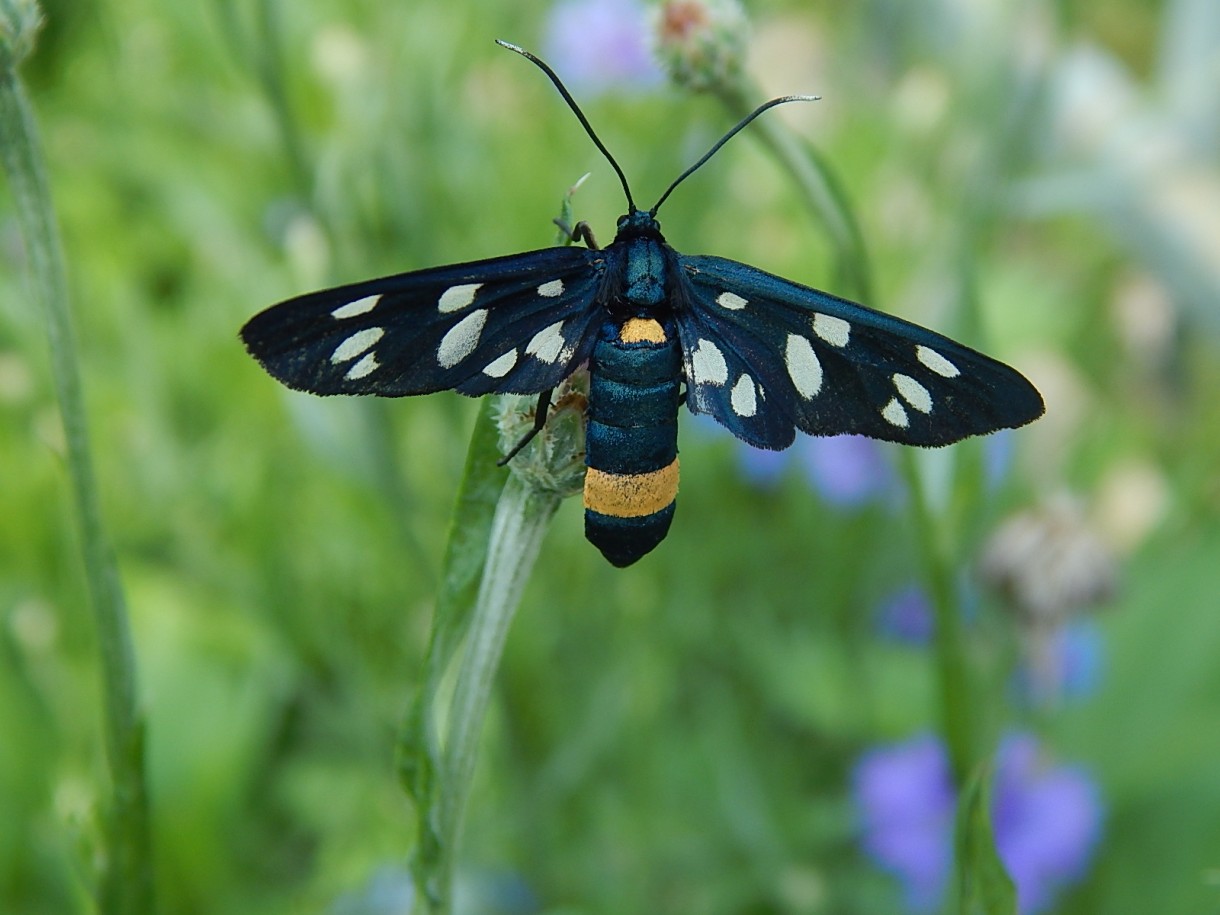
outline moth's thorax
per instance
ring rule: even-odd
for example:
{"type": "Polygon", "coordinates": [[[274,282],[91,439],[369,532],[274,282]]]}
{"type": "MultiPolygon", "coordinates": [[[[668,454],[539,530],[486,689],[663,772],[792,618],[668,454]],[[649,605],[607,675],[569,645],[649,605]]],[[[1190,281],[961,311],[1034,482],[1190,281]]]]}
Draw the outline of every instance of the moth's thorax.
{"type": "Polygon", "coordinates": [[[650,314],[667,301],[667,260],[663,243],[646,235],[627,240],[624,267],[624,284],[621,296],[624,302],[634,314],[650,314]]]}
{"type": "Polygon", "coordinates": [[[668,261],[666,244],[654,217],[647,212],[636,209],[618,219],[616,238],[612,246],[621,250],[621,287],[617,292],[617,306],[629,314],[650,315],[667,302],[668,297],[667,282],[668,261]]]}

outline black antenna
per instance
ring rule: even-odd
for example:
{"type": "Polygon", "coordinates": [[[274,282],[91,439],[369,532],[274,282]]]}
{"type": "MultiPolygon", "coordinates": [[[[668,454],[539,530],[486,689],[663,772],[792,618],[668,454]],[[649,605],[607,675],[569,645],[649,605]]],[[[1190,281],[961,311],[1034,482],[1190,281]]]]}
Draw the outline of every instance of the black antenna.
{"type": "Polygon", "coordinates": [[[676,179],[669,186],[649,212],[649,216],[654,216],[660,207],[677,186],[705,163],[729,140],[765,111],[781,104],[799,101],[809,101],[820,100],[819,96],[801,95],[791,95],[773,99],[761,105],[739,122],[709,149],[700,159],[687,169],[676,179]]]}
{"type": "Polygon", "coordinates": [[[550,66],[533,54],[516,45],[495,38],[497,44],[528,59],[541,69],[555,86],[565,101],[574,113],[596,146],[610,163],[619,178],[625,193],[630,211],[635,211],[636,207],[625,175],[621,168],[597,135],[574,99],[550,66]]]}

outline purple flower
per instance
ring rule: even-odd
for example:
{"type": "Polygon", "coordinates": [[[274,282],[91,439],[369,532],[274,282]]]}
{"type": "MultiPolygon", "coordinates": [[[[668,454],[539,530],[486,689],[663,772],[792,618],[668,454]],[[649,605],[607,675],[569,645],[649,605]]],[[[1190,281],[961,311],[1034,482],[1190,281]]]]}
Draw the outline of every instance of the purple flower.
{"type": "Polygon", "coordinates": [[[941,899],[952,861],[952,833],[955,799],[948,757],[943,745],[933,735],[924,735],[902,744],[870,751],[859,760],[854,773],[854,795],[861,814],[862,842],[867,855],[902,879],[908,910],[921,913],[933,910],[941,899]]]}
{"type": "Polygon", "coordinates": [[[1002,429],[984,438],[983,451],[984,474],[987,487],[991,490],[998,489],[1012,467],[1015,455],[1015,437],[1010,429],[1002,429]]]}
{"type": "Polygon", "coordinates": [[[410,874],[398,867],[385,866],[377,869],[363,885],[340,896],[334,903],[331,910],[335,915],[403,915],[413,910],[414,892],[410,874]]]}
{"type": "Polygon", "coordinates": [[[759,487],[768,488],[777,484],[792,459],[788,451],[774,451],[746,446],[739,449],[741,470],[749,482],[759,487]]]}
{"type": "Polygon", "coordinates": [[[877,612],[877,625],[881,634],[895,641],[913,645],[926,645],[932,637],[935,625],[933,609],[927,596],[919,586],[910,584],[887,597],[880,605],[877,612]]]}
{"type": "Polygon", "coordinates": [[[896,480],[879,443],[861,436],[808,437],[801,435],[789,450],[777,452],[743,446],[740,452],[740,459],[744,475],[754,484],[773,485],[793,461],[802,469],[811,485],[828,504],[841,508],[855,508],[890,497],[897,491],[896,480]]]}
{"type": "Polygon", "coordinates": [[[573,90],[587,94],[615,87],[647,87],[661,82],[662,74],[651,53],[649,24],[645,7],[634,0],[564,0],[552,9],[545,46],[545,57],[573,90]]]}
{"type": "Polygon", "coordinates": [[[1030,705],[1054,705],[1061,701],[1088,696],[1096,690],[1101,679],[1104,662],[1104,648],[1101,635],[1095,621],[1088,619],[1077,619],[1026,640],[1024,661],[1014,675],[1016,694],[1030,705]]]}
{"type": "Polygon", "coordinates": [[[1030,914],[1047,908],[1060,888],[1084,876],[1101,830],[1101,803],[1097,787],[1082,768],[1071,766],[1050,767],[1044,760],[1035,738],[1028,734],[1011,734],[1002,741],[997,756],[997,769],[992,808],[993,825],[998,852],[1017,888],[1019,911],[1030,914]]]}
{"type": "Polygon", "coordinates": [[[839,507],[857,507],[874,500],[880,500],[892,494],[895,488],[894,476],[879,444],[874,440],[854,435],[802,438],[798,456],[812,484],[826,502],[839,507]]]}
{"type": "MultiPolygon", "coordinates": [[[[999,744],[992,796],[992,821],[998,853],[1017,888],[1018,910],[1025,915],[1044,910],[1062,888],[1084,875],[1100,834],[1102,814],[1098,788],[1080,767],[1047,765],[1033,735],[1012,733],[999,744]]],[[[861,816],[861,841],[866,854],[902,880],[908,911],[926,913],[940,906],[950,873],[956,800],[947,752],[938,737],[923,735],[901,744],[875,749],[864,755],[855,767],[853,791],[861,816]]]]}

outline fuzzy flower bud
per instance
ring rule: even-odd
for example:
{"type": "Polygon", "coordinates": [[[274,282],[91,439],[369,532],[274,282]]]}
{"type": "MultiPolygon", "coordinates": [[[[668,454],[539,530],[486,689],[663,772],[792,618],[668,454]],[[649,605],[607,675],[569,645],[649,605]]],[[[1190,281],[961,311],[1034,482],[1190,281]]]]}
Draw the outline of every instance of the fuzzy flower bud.
{"type": "Polygon", "coordinates": [[[748,21],[737,0],[670,0],[660,7],[656,24],[656,47],[659,61],[675,83],[693,91],[705,91],[740,83],[747,43],[748,21]]]}
{"type": "MultiPolygon", "coordinates": [[[[585,412],[587,405],[588,371],[580,371],[555,388],[546,424],[529,445],[509,461],[508,468],[531,488],[565,497],[582,491],[586,467],[584,462],[585,412]]],[[[506,454],[522,440],[534,427],[538,397],[531,395],[506,395],[500,398],[496,420],[501,451],[506,454]]]]}
{"type": "Polygon", "coordinates": [[[1117,574],[1114,558],[1090,525],[1079,502],[1062,494],[1033,509],[1010,518],[992,535],[983,552],[980,568],[983,578],[1003,595],[1011,607],[1030,622],[1051,625],[1059,624],[1077,612],[1109,600],[1115,591],[1117,574]]]}
{"type": "Polygon", "coordinates": [[[1018,621],[1025,667],[1025,691],[1035,705],[1054,706],[1066,696],[1070,683],[1070,659],[1064,650],[1065,625],[1083,611],[1111,599],[1116,587],[1117,572],[1115,559],[1090,524],[1079,501],[1062,494],[1033,509],[1012,517],[993,534],[983,551],[980,569],[983,579],[1000,593],[1018,621]]]}

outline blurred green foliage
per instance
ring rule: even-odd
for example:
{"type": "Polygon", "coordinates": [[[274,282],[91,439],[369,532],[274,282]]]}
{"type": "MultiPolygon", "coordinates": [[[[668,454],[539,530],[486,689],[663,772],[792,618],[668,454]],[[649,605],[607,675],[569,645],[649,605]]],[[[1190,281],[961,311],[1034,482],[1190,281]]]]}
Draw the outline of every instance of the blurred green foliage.
{"type": "MultiPolygon", "coordinates": [[[[588,170],[576,207],[606,237],[623,204],[614,178],[540,75],[491,43],[495,36],[538,47],[546,4],[283,2],[261,23],[258,3],[57,2],[28,71],[65,238],[103,505],[128,592],[147,716],[158,892],[167,913],[354,911],[375,878],[404,874],[415,821],[393,773],[395,733],[420,674],[440,556],[476,405],[454,394],[373,404],[289,394],[243,353],[235,332],[255,310],[318,285],[549,245],[559,198],[588,170]],[[286,97],[279,114],[264,77],[278,66],[286,97]]],[[[1029,371],[1050,404],[1047,419],[1015,436],[1018,459],[984,510],[990,521],[1063,487],[1082,494],[1124,560],[1121,591],[1102,618],[1106,673],[1094,695],[1050,709],[1026,710],[1006,687],[1018,636],[990,598],[980,597],[970,635],[989,682],[991,726],[1034,726],[1061,757],[1086,764],[1100,782],[1109,814],[1093,871],[1060,905],[1072,913],[1201,912],[1220,906],[1220,626],[1216,626],[1220,436],[1217,301],[1220,232],[1199,208],[1220,195],[1216,110],[1185,105],[1189,80],[1171,67],[1202,3],[1026,4],[1012,31],[994,4],[961,0],[920,8],[877,0],[848,7],[779,3],[754,10],[754,75],[770,93],[817,91],[825,101],[782,114],[839,169],[868,239],[881,306],[956,334],[1029,371]],[[1018,87],[1027,92],[1029,132],[1015,138],[994,127],[1018,87]],[[1150,127],[1175,148],[1141,156],[1128,135],[1150,127]],[[961,297],[978,297],[983,326],[962,328],[961,297]]],[[[918,574],[918,554],[902,510],[827,506],[795,472],[770,490],[746,482],[735,443],[683,419],[683,493],[671,537],[638,567],[615,571],[582,539],[578,504],[561,507],[511,635],[468,818],[460,881],[475,900],[469,911],[894,912],[897,890],[858,853],[846,779],[861,749],[929,727],[936,719],[930,654],[876,637],[877,602],[918,574]]],[[[65,485],[61,438],[40,317],[30,305],[19,237],[7,199],[0,204],[0,812],[0,910],[15,913],[87,912],[105,773],[96,654],[65,485]]],[[[743,137],[682,188],[663,213],[667,236],[681,251],[719,253],[834,291],[832,256],[774,163],[743,137]]],[[[585,109],[645,200],[662,188],[725,127],[713,101],[662,91],[591,99],[585,109]]]]}

